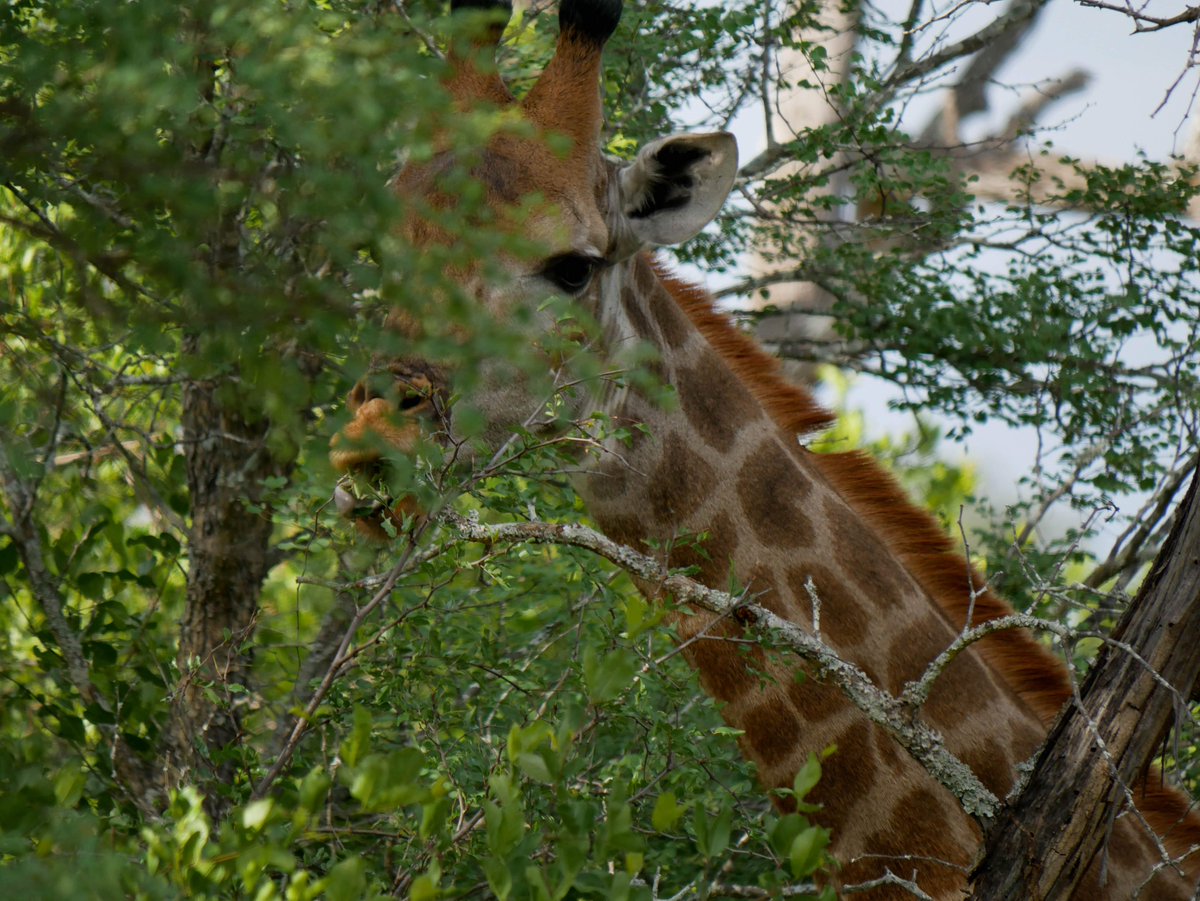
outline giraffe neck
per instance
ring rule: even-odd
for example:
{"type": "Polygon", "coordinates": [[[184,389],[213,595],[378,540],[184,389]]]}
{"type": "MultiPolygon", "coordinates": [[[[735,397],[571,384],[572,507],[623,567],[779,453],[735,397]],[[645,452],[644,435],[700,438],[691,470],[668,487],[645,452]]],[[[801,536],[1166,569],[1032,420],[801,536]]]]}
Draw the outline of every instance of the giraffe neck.
{"type": "MultiPolygon", "coordinates": [[[[592,517],[610,537],[637,548],[657,547],[670,566],[695,566],[703,583],[725,589],[733,578],[773,612],[811,630],[814,613],[806,585],[810,579],[821,602],[820,636],[844,658],[857,664],[881,687],[896,694],[951,642],[963,625],[930,595],[930,576],[892,549],[898,519],[876,526],[852,500],[856,476],[851,470],[835,478],[824,458],[800,447],[796,433],[826,420],[812,399],[790,388],[791,411],[772,410],[772,400],[746,384],[747,367],[765,367],[736,334],[704,327],[712,311],[663,276],[644,255],[606,276],[597,315],[609,351],[648,341],[659,353],[654,373],[677,391],[677,403],[658,405],[628,387],[606,393],[603,411],[634,436],[632,443],[612,443],[579,485],[592,517]]],[[[823,805],[819,820],[833,828],[834,852],[845,863],[840,878],[847,884],[881,875],[885,869],[919,874],[918,883],[935,897],[959,897],[981,833],[955,799],[837,690],[818,681],[799,662],[744,649],[738,625],[702,612],[676,615],[673,622],[705,690],[717,700],[766,788],[788,787],[810,753],[837,746],[811,799],[823,805]]],[[[976,647],[958,657],[942,675],[920,716],[943,734],[947,746],[1000,798],[1008,793],[1018,765],[1034,752],[1045,735],[1035,687],[1016,685],[997,668],[997,654],[976,647]]],[[[1062,686],[1046,687],[1050,711],[1062,703],[1062,686]]],[[[954,563],[964,594],[970,591],[964,561],[954,563]]],[[[1127,840],[1148,855],[1148,842],[1133,829],[1127,840]]],[[[1020,653],[1044,654],[1026,637],[1020,653]]],[[[843,468],[867,462],[853,457],[840,462],[843,468]]]]}

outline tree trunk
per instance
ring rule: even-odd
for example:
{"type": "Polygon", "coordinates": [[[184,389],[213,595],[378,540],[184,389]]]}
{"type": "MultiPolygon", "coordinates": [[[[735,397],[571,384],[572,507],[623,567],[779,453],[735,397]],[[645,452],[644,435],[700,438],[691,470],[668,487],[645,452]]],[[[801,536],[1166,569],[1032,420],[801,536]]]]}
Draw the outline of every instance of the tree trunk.
{"type": "MultiPolygon", "coordinates": [[[[270,546],[272,518],[262,507],[264,479],[287,474],[293,461],[276,459],[266,444],[269,425],[210,382],[194,382],[185,387],[183,418],[185,449],[192,515],[185,613],[181,621],[178,657],[180,683],[173,696],[167,758],[168,784],[204,779],[212,784],[231,784],[236,772],[234,752],[242,737],[238,701],[243,698],[250,658],[245,648],[256,624],[262,583],[272,565],[270,546]]],[[[218,799],[208,799],[213,812],[222,807],[218,799]]]]}
{"type": "Polygon", "coordinates": [[[1197,502],[1198,476],[1194,476],[1176,523],[1137,596],[1120,621],[1113,637],[1131,647],[1141,658],[1111,644],[1106,644],[1082,687],[1080,704],[1069,705],[1054,727],[1019,798],[1005,807],[987,835],[985,855],[973,874],[976,899],[1069,898],[1100,849],[1113,818],[1125,804],[1125,786],[1135,786],[1152,756],[1172,715],[1185,701],[1200,672],[1200,506],[1197,502]]]}
{"type": "MultiPolygon", "coordinates": [[[[845,114],[834,99],[851,78],[853,56],[858,44],[858,22],[862,14],[862,3],[822,2],[811,26],[797,30],[797,45],[822,49],[825,63],[814,68],[809,55],[791,47],[779,49],[774,57],[781,78],[788,86],[775,94],[764,85],[763,99],[768,153],[779,146],[802,138],[807,130],[831,126],[845,114]]],[[[746,305],[757,310],[771,305],[779,310],[759,320],[755,335],[765,347],[781,356],[790,375],[798,381],[811,384],[816,378],[814,365],[788,358],[787,349],[813,342],[832,341],[832,295],[815,282],[796,279],[770,285],[765,294],[751,294],[746,305]]],[[[786,260],[773,259],[782,249],[767,245],[768,255],[756,254],[749,261],[752,276],[768,276],[796,266],[796,260],[811,258],[815,247],[837,242],[834,227],[840,219],[836,210],[819,217],[824,220],[816,224],[786,223],[787,241],[792,249],[786,260]]],[[[805,194],[807,202],[816,205],[815,198],[823,195],[845,199],[851,191],[846,159],[841,156],[821,164],[831,170],[826,184],[805,194]]],[[[795,163],[780,168],[772,177],[801,177],[806,167],[795,163]]],[[[767,47],[768,63],[773,60],[767,47]]]]}

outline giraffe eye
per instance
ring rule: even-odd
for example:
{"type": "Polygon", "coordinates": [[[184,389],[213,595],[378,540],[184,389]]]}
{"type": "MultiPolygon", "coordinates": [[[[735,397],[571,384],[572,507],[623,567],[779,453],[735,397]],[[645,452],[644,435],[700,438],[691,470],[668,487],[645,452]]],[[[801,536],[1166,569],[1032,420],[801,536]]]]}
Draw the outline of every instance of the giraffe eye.
{"type": "Polygon", "coordinates": [[[596,258],[574,253],[567,253],[552,258],[546,262],[539,275],[548,280],[565,293],[576,296],[587,288],[602,261],[596,258]]]}

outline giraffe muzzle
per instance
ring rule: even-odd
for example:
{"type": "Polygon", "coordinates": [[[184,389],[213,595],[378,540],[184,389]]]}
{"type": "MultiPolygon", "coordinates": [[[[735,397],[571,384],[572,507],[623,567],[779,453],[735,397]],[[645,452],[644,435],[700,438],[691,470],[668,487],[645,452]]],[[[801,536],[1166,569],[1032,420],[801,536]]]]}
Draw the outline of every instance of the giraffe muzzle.
{"type": "Polygon", "coordinates": [[[373,539],[387,540],[403,527],[405,520],[425,513],[415,496],[408,494],[393,495],[389,480],[392,471],[387,459],[397,455],[414,456],[421,444],[436,434],[438,420],[444,418],[446,389],[425,373],[415,372],[401,363],[394,363],[382,370],[375,370],[357,384],[347,398],[353,418],[330,442],[330,463],[341,476],[333,496],[333,502],[340,515],[353,521],[360,532],[373,539]]]}

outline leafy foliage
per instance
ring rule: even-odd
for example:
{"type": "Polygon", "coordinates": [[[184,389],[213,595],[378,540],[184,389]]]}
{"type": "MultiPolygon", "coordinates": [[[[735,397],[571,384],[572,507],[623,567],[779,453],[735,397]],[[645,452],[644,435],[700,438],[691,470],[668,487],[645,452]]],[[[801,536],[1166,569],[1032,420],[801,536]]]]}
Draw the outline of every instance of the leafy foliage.
{"type": "MultiPolygon", "coordinates": [[[[829,836],[803,799],[821,773],[815,757],[792,786],[798,812],[775,815],[675,648],[666,611],[652,610],[620,572],[572,550],[470,548],[422,531],[384,550],[359,541],[331,511],[327,443],[345,419],[340,400],[374,355],[396,351],[377,325],[382,308],[403,308],[426,327],[418,351],[474,371],[481,360],[502,356],[530,369],[529,321],[492,321],[446,273],[474,260],[493,278],[497,258],[536,250],[495,228],[469,171],[470,155],[495,131],[521,127],[494,110],[458,111],[438,86],[445,69],[434,40],[464,42],[479,21],[444,22],[435,3],[400,4],[398,12],[356,2],[176,4],[22,0],[0,7],[0,655],[0,893],[6,897],[272,898],[639,897],[722,883],[773,891],[821,878],[829,836]],[[207,522],[197,509],[196,445],[220,440],[241,448],[240,467],[227,470],[238,514],[270,525],[270,570],[246,631],[220,636],[239,671],[227,680],[181,650],[181,623],[207,522]],[[386,185],[399,162],[428,158],[439,141],[463,151],[450,208],[424,211],[456,241],[417,253],[394,236],[407,202],[386,185]],[[238,730],[233,743],[201,730],[180,750],[176,721],[191,697],[238,730]],[[193,425],[201,394],[221,428],[193,425]],[[212,768],[167,772],[190,753],[212,768]]],[[[789,149],[809,170],[762,189],[795,218],[829,176],[819,165],[852,145],[873,163],[854,172],[857,195],[943,198],[920,222],[878,224],[967,242],[946,255],[878,254],[866,241],[815,254],[807,264],[843,292],[845,333],[863,337],[880,371],[913,387],[917,404],[1062,427],[1063,467],[1083,460],[1082,442],[1106,435],[1096,491],[1148,484],[1163,475],[1161,452],[1195,427],[1187,404],[1150,419],[1168,394],[1195,399],[1194,230],[1176,215],[1191,195],[1190,178],[1148,165],[1094,175],[1078,206],[1103,212],[1066,220],[1016,205],[999,220],[967,212],[943,162],[907,151],[882,92],[886,75],[862,61],[861,80],[844,87],[845,122],[789,149]],[[1139,371],[1112,368],[1114,349],[1149,333],[1164,357],[1139,371]],[[984,249],[1004,241],[1011,263],[1002,270],[976,265],[984,249]]],[[[677,7],[652,2],[631,8],[606,57],[611,149],[621,154],[680,120],[725,123],[760,83],[763,47],[794,34],[800,19],[763,23],[758,3],[677,7]]],[[[506,455],[462,481],[432,450],[389,478],[430,500],[462,488],[459,504],[490,518],[572,519],[582,515],[565,475],[573,458],[565,443],[520,437],[506,455]]],[[[757,230],[737,211],[685,255],[724,268],[766,230],[786,248],[786,226],[757,230]]],[[[502,61],[520,92],[547,52],[554,28],[539,14],[513,27],[502,61]]],[[[970,485],[930,457],[936,437],[923,433],[909,483],[950,512],[970,485]]]]}

